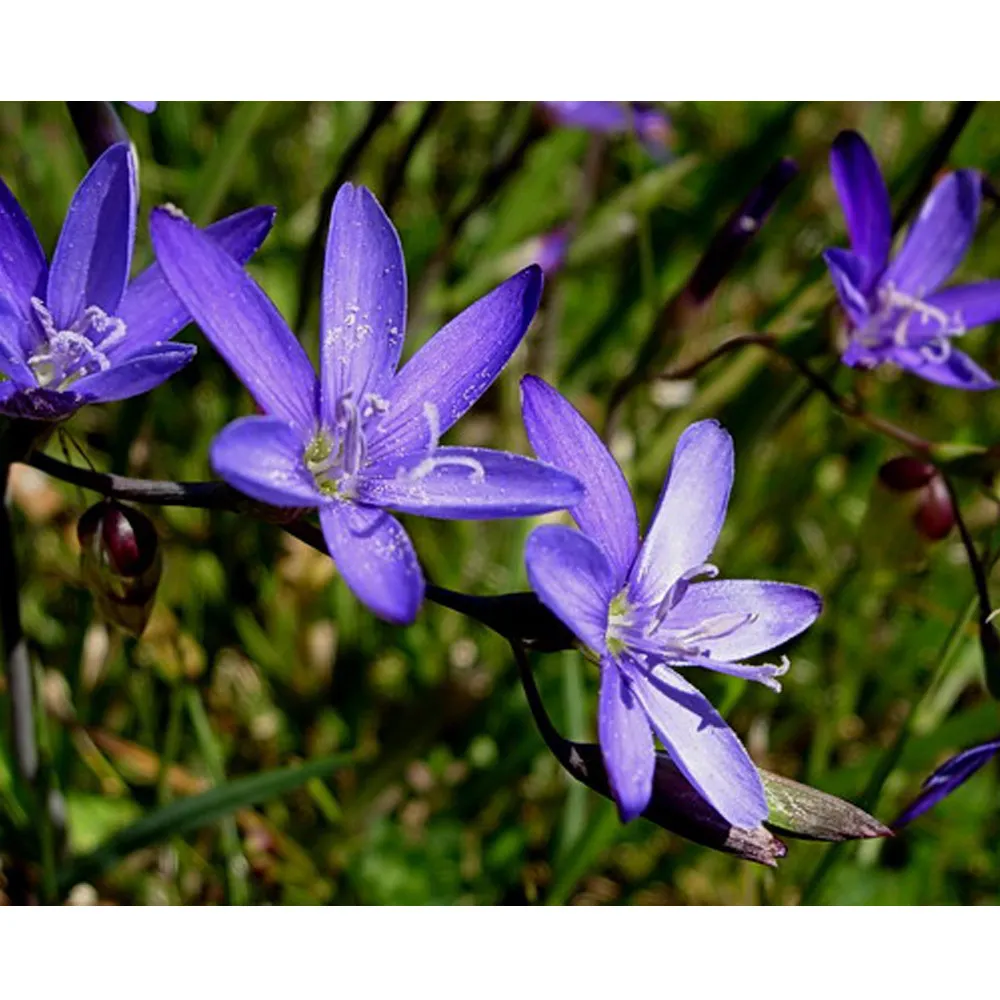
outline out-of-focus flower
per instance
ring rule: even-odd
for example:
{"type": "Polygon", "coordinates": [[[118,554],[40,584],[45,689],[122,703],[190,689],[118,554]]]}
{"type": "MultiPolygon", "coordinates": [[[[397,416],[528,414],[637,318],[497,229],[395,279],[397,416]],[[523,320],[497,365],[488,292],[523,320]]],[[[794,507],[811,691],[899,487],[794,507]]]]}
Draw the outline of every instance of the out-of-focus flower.
{"type": "Polygon", "coordinates": [[[832,179],[842,205],[852,249],[828,249],[823,255],[851,327],[849,343],[842,357],[845,364],[866,369],[889,362],[931,381],[961,389],[978,390],[994,388],[998,383],[952,344],[969,329],[1000,319],[1000,280],[939,289],[962,261],[974,236],[981,198],[981,176],[972,169],[947,174],[930,193],[897,256],[889,261],[892,238],[890,205],[886,184],[870,149],[858,133],[844,132],[836,138],[831,153],[832,179]]]}
{"type": "Polygon", "coordinates": [[[158,102],[154,101],[127,101],[126,103],[138,111],[145,114],[149,114],[155,111],[158,102]]]}
{"type": "Polygon", "coordinates": [[[950,759],[938,768],[923,782],[921,790],[916,799],[907,806],[892,825],[894,829],[898,829],[911,822],[926,812],[970,778],[1000,751],[1000,738],[965,750],[950,759]]]}
{"type": "Polygon", "coordinates": [[[536,238],[535,243],[531,250],[532,256],[546,277],[556,274],[563,266],[570,239],[569,230],[565,227],[559,227],[536,238]]]}
{"type": "MultiPolygon", "coordinates": [[[[0,375],[0,414],[37,420],[60,420],[87,403],[121,400],[153,389],[190,361],[196,351],[192,345],[167,343],[191,319],[154,264],[130,283],[128,279],[136,228],[137,192],[135,160],[126,143],[110,147],[93,165],[74,194],[50,266],[29,220],[7,186],[0,180],[0,375]]],[[[242,262],[248,259],[259,246],[273,223],[273,208],[255,208],[209,226],[207,238],[242,262]]]]}
{"type": "Polygon", "coordinates": [[[613,795],[624,821],[636,817],[649,805],[655,770],[654,731],[681,772],[728,823],[747,830],[756,827],[769,815],[762,782],[742,743],[707,699],[674,668],[699,667],[753,680],[777,690],[788,664],[749,664],[742,661],[780,645],[810,626],[821,610],[821,600],[812,590],[794,585],[746,580],[712,580],[718,570],[707,562],[722,527],[733,478],[733,449],[730,435],[715,421],[696,422],[682,434],[649,531],[641,546],[636,511],[625,477],[600,439],[568,401],[544,381],[528,375],[522,382],[523,415],[528,436],[537,456],[576,475],[586,487],[586,498],[571,511],[581,531],[553,524],[537,528],[527,540],[527,575],[538,596],[601,662],[598,733],[613,795]]]}
{"type": "Polygon", "coordinates": [[[546,111],[558,125],[581,128],[598,134],[615,135],[626,134],[633,131],[653,155],[661,156],[667,151],[670,134],[670,121],[662,111],[637,102],[616,102],[585,101],[581,102],[543,102],[546,111]]]}
{"type": "Polygon", "coordinates": [[[537,266],[519,272],[451,321],[397,373],[405,329],[406,295],[405,264],[397,232],[370,191],[345,184],[338,193],[331,213],[321,310],[321,372],[318,380],[306,353],[267,296],[239,266],[187,221],[166,210],[155,211],[150,225],[159,261],[175,290],[266,415],[238,419],[219,434],[210,452],[214,469],[233,486],[257,500],[283,508],[317,507],[327,547],[345,581],[365,604],[387,620],[409,624],[415,617],[424,593],[424,579],[408,535],[388,510],[452,519],[484,519],[521,516],[564,508],[578,502],[583,492],[575,477],[525,457],[486,449],[440,446],[440,438],[493,382],[521,340],[537,308],[543,279],[537,266]]]}

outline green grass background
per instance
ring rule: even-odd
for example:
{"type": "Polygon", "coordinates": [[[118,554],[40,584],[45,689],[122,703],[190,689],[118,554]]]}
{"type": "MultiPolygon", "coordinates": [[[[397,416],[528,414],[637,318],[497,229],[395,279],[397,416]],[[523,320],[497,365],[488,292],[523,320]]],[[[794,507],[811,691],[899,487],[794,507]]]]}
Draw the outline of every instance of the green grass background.
{"type": "MultiPolygon", "coordinates": [[[[78,579],[75,519],[96,497],[20,469],[13,501],[24,585],[22,611],[47,709],[47,748],[69,801],[70,853],[86,852],[144,813],[192,790],[337,751],[359,749],[359,762],[263,804],[133,854],[74,894],[77,899],[138,903],[798,903],[995,903],[1000,879],[996,772],[989,767],[896,840],[841,847],[796,842],[774,873],[688,843],[642,820],[622,828],[608,802],[569,781],[535,731],[505,643],[473,622],[429,603],[408,630],[380,624],[353,599],[328,560],[268,526],[232,514],[153,508],[167,560],[155,615],[143,640],[123,640],[100,624],[78,579]]],[[[669,104],[675,157],[662,166],[627,137],[599,142],[578,130],[536,129],[518,169],[483,191],[491,170],[536,127],[532,105],[447,104],[409,156],[400,186],[392,182],[426,104],[401,103],[372,138],[350,176],[384,198],[404,244],[410,287],[408,354],[465,305],[533,258],[532,237],[575,218],[579,224],[566,270],[548,281],[537,321],[510,366],[449,439],[525,452],[516,381],[526,369],[546,374],[598,425],[614,382],[628,371],[662,304],[679,289],[718,226],[778,156],[794,156],[803,171],[704,313],[671,334],[669,358],[689,362],[736,333],[768,331],[878,413],[937,441],[1000,441],[1000,405],[995,394],[963,394],[904,376],[859,374],[836,365],[837,318],[820,251],[846,239],[827,169],[828,147],[840,128],[859,128],[877,152],[897,206],[910,190],[953,107],[947,104],[669,104]]],[[[820,621],[788,650],[792,663],[782,694],[706,672],[694,678],[742,736],[759,764],[860,803],[887,822],[948,753],[997,735],[1000,718],[983,688],[977,636],[966,624],[973,585],[957,535],[930,545],[912,531],[908,503],[875,484],[878,466],[901,449],[839,414],[776,359],[750,346],[710,365],[692,381],[634,393],[613,443],[647,519],[680,431],[695,418],[717,416],[736,438],[736,480],[728,520],[715,556],[724,576],[790,580],[817,588],[827,603],[820,621]]],[[[277,205],[277,226],[249,268],[287,317],[295,317],[304,253],[318,220],[320,196],[372,109],[367,104],[164,104],[148,118],[120,106],[140,155],[142,208],[136,266],[152,259],[145,219],[151,206],[171,200],[201,223],[257,203],[277,205]]],[[[99,468],[156,478],[209,479],[208,444],[225,423],[250,410],[246,393],[194,327],[180,336],[200,346],[196,362],[157,391],[126,403],[82,410],[67,427],[99,468]]],[[[0,104],[0,169],[50,250],[86,162],[63,105],[0,104]]],[[[457,524],[405,518],[425,568],[438,584],[482,594],[526,588],[521,546],[534,521],[457,524]]],[[[549,710],[567,737],[593,739],[597,670],[574,653],[537,659],[537,676],[549,710]]],[[[948,160],[1000,178],[1000,109],[979,106],[948,160]]],[[[986,202],[977,241],[958,275],[967,281],[1000,276],[996,207],[986,202]]],[[[997,509],[974,482],[961,485],[963,508],[978,540],[989,538],[997,509]]],[[[974,331],[963,346],[990,371],[1000,372],[998,330],[974,331]]],[[[13,810],[7,740],[0,748],[0,809],[13,810]]],[[[299,334],[316,356],[318,298],[299,334]]]]}

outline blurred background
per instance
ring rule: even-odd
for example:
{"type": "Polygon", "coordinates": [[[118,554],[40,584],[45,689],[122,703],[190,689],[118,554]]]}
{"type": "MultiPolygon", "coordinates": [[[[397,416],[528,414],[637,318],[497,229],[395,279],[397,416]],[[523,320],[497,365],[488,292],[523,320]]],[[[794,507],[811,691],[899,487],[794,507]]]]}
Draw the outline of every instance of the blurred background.
{"type": "MultiPolygon", "coordinates": [[[[430,603],[408,630],[381,624],[347,592],[330,560],[271,526],[234,514],[149,507],[164,547],[165,569],[151,623],[137,642],[106,627],[80,581],[76,519],[98,497],[18,466],[11,487],[24,587],[21,613],[39,668],[51,757],[68,801],[69,851],[84,854],[155,806],[224,781],[341,750],[359,749],[358,762],[232,817],[137,852],[71,892],[73,902],[166,903],[995,903],[1000,884],[997,771],[991,766],[895,839],[835,847],[795,841],[775,872],[693,845],[643,820],[621,827],[611,804],[568,779],[536,732],[506,642],[468,619],[430,603]]],[[[881,161],[896,209],[907,201],[956,108],[950,104],[657,104],[670,126],[666,135],[605,134],[561,123],[537,104],[164,104],[147,116],[117,105],[139,152],[142,208],[135,268],[152,260],[146,225],[149,208],[170,200],[201,224],[258,203],[278,206],[276,227],[248,267],[316,356],[319,290],[309,248],[324,244],[323,192],[346,178],[371,187],[402,236],[409,281],[408,355],[462,308],[534,259],[548,270],[540,313],[513,362],[448,440],[526,452],[516,384],[528,369],[553,380],[597,427],[615,390],[645,350],[650,372],[685,367],[734,335],[767,332],[873,411],[932,440],[989,444],[1000,440],[1000,402],[891,373],[859,374],[838,364],[839,319],[820,252],[847,239],[827,168],[829,146],[840,129],[858,128],[881,161]],[[711,298],[663,313],[729,215],[783,156],[801,168],[711,298]]],[[[786,650],[793,661],[781,694],[710,672],[692,677],[741,735],[758,764],[857,802],[888,823],[947,755],[1000,733],[997,705],[986,696],[972,610],[973,585],[956,531],[932,542],[914,527],[915,499],[882,488],[877,470],[903,449],[839,413],[780,357],[748,345],[685,377],[637,387],[623,405],[611,440],[646,522],[682,428],[704,416],[718,417],[736,438],[736,478],[728,520],[714,557],[724,576],[785,580],[815,587],[827,602],[821,620],[786,650]]],[[[193,326],[180,335],[200,348],[195,362],[155,392],[118,405],[83,408],[66,427],[97,467],[146,478],[209,480],[208,443],[228,421],[251,410],[246,392],[193,326]]],[[[0,104],[0,169],[50,251],[87,162],[64,104],[0,104]]],[[[428,576],[440,585],[482,595],[527,589],[521,547],[535,520],[458,524],[404,517],[428,576]]],[[[545,704],[566,737],[594,739],[597,669],[573,652],[534,659],[545,704]]],[[[946,160],[1000,178],[1000,107],[979,105],[946,160]]],[[[957,278],[1000,278],[996,202],[986,199],[976,241],[957,278]]],[[[962,509],[978,541],[991,539],[998,507],[975,482],[961,486],[962,509]]],[[[963,347],[991,373],[1000,373],[1000,337],[988,327],[970,333],[963,347]]],[[[10,801],[10,762],[0,746],[0,807],[10,801]]]]}

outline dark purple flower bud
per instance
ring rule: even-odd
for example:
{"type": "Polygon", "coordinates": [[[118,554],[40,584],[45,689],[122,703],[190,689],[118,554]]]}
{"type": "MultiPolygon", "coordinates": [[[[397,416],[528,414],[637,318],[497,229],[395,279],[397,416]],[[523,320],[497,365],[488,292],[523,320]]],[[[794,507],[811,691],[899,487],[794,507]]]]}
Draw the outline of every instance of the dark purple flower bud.
{"type": "Polygon", "coordinates": [[[897,492],[908,492],[918,489],[927,485],[936,473],[935,465],[911,456],[899,456],[888,461],[881,466],[878,473],[880,481],[888,488],[897,492]]]}
{"type": "Polygon", "coordinates": [[[923,783],[921,791],[914,801],[907,806],[892,825],[897,830],[911,822],[959,787],[988,762],[1000,749],[1000,740],[994,740],[985,744],[967,749],[950,759],[933,772],[923,783]]]}
{"type": "Polygon", "coordinates": [[[78,537],[81,548],[81,570],[83,579],[94,595],[99,612],[108,621],[134,636],[140,635],[149,620],[162,570],[162,563],[156,530],[151,521],[140,511],[108,498],[92,506],[79,520],[78,537]]]}
{"type": "Polygon", "coordinates": [[[131,141],[127,131],[110,102],[67,102],[69,113],[89,162],[93,164],[106,150],[117,143],[131,141]]]}
{"type": "Polygon", "coordinates": [[[924,489],[924,494],[914,516],[914,522],[921,535],[932,541],[940,540],[948,535],[955,523],[955,515],[952,502],[943,480],[935,475],[924,489]]]}

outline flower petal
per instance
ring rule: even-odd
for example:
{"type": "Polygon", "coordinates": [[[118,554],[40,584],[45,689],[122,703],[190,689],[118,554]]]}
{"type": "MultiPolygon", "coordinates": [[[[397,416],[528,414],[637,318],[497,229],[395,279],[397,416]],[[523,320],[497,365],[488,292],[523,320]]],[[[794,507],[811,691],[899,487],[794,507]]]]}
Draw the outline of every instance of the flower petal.
{"type": "Polygon", "coordinates": [[[645,710],[653,728],[673,760],[696,789],[727,821],[742,829],[753,829],[768,817],[768,808],[762,782],[755,766],[737,736],[705,697],[676,672],[662,665],[650,672],[634,661],[630,664],[635,694],[645,710]]]}
{"type": "Polygon", "coordinates": [[[360,601],[381,618],[396,624],[405,625],[413,622],[422,602],[424,593],[424,578],[411,542],[403,527],[393,516],[382,510],[334,501],[320,507],[320,519],[327,546],[340,574],[360,601]]]}
{"type": "Polygon", "coordinates": [[[0,299],[7,299],[13,308],[24,318],[29,318],[31,313],[30,298],[34,296],[43,296],[48,272],[45,257],[32,225],[14,196],[5,183],[0,178],[0,299]]]}
{"type": "Polygon", "coordinates": [[[993,378],[966,355],[949,344],[948,354],[943,361],[932,361],[918,349],[894,348],[891,353],[891,360],[901,367],[920,377],[937,384],[969,391],[982,391],[996,388],[998,384],[993,378]]]}
{"type": "Polygon", "coordinates": [[[295,425],[303,435],[312,435],[316,424],[315,409],[317,379],[307,355],[272,302],[246,272],[220,246],[185,219],[158,208],[151,215],[150,227],[157,258],[169,283],[219,353],[265,412],[295,425]]]}
{"type": "Polygon", "coordinates": [[[587,647],[602,655],[606,652],[606,636],[610,603],[615,594],[615,575],[610,563],[601,548],[579,531],[560,525],[544,525],[531,532],[525,547],[525,560],[529,582],[539,598],[587,647]]]}
{"type": "MultiPolygon", "coordinates": [[[[111,356],[118,357],[133,354],[153,344],[167,341],[192,320],[190,314],[168,283],[159,264],[154,262],[128,285],[117,314],[126,325],[127,337],[112,349],[111,356]]],[[[244,264],[257,251],[273,225],[275,210],[268,206],[260,206],[230,216],[207,227],[204,232],[239,264],[244,264]]]]}
{"type": "Polygon", "coordinates": [[[562,126],[583,128],[601,134],[613,134],[626,131],[630,126],[631,117],[626,102],[602,101],[551,101],[542,102],[556,121],[562,126]]]}
{"type": "Polygon", "coordinates": [[[158,102],[154,101],[126,101],[126,103],[138,111],[145,114],[149,114],[155,111],[158,102]]]}
{"type": "Polygon", "coordinates": [[[912,226],[902,249],[885,272],[884,281],[893,283],[898,290],[918,298],[923,298],[936,290],[955,270],[965,255],[974,235],[981,199],[981,180],[977,171],[962,170],[948,175],[937,184],[925,202],[917,219],[912,226]]]}
{"type": "Polygon", "coordinates": [[[872,152],[861,136],[855,132],[847,131],[838,135],[831,150],[830,163],[833,182],[842,207],[853,251],[863,264],[858,287],[865,294],[870,292],[887,263],[892,240],[891,211],[888,193],[884,179],[872,152]]]}
{"type": "Polygon", "coordinates": [[[542,287],[542,275],[537,265],[532,265],[509,279],[455,317],[412,357],[390,384],[387,393],[389,409],[370,454],[373,461],[400,457],[417,450],[427,439],[427,403],[433,408],[435,436],[443,434],[469,409],[496,378],[522,339],[537,309],[542,287]]]}
{"type": "Polygon", "coordinates": [[[315,507],[324,499],[305,466],[303,459],[305,445],[296,428],[279,418],[263,416],[251,416],[236,420],[225,427],[213,441],[210,454],[212,467],[219,476],[232,486],[253,499],[280,507],[315,507]]]}
{"type": "Polygon", "coordinates": [[[20,389],[12,382],[0,382],[0,412],[10,417],[49,422],[62,420],[87,403],[87,399],[70,390],[62,391],[43,388],[20,389]]]}
{"type": "Polygon", "coordinates": [[[583,496],[583,487],[574,477],[552,466],[519,455],[479,448],[443,447],[429,456],[421,454],[411,455],[396,464],[366,469],[358,484],[358,500],[363,503],[429,517],[472,520],[527,516],[570,507],[583,496]]]}
{"type": "Polygon", "coordinates": [[[639,542],[638,519],[629,487],[619,466],[607,448],[578,411],[554,388],[539,378],[528,375],[521,382],[523,420],[530,444],[539,458],[576,476],[586,489],[586,496],[570,511],[580,528],[604,549],[614,568],[619,584],[623,584],[637,552],[639,542]]]}
{"type": "Polygon", "coordinates": [[[680,437],[651,525],[632,570],[630,593],[635,602],[644,605],[655,605],[661,602],[669,589],[683,573],[705,563],[713,548],[723,525],[734,473],[733,442],[727,431],[715,420],[704,420],[689,426],[680,437]]]}
{"type": "Polygon", "coordinates": [[[985,744],[964,750],[947,761],[937,769],[924,781],[920,792],[914,801],[908,805],[892,825],[892,829],[897,829],[913,821],[959,787],[970,778],[1000,751],[1000,740],[995,740],[985,744]]]}
{"type": "Polygon", "coordinates": [[[137,178],[134,158],[126,142],[110,146],[92,166],[78,188],[69,207],[54,254],[48,280],[46,303],[58,328],[67,329],[80,317],[88,306],[96,306],[109,315],[114,315],[122,299],[128,278],[135,236],[137,208],[137,178]]]}
{"type": "Polygon", "coordinates": [[[23,346],[23,327],[28,324],[10,301],[0,297],[0,371],[19,386],[24,388],[36,386],[37,382],[33,372],[26,362],[23,346]]]}
{"type": "Polygon", "coordinates": [[[670,610],[663,627],[670,629],[703,629],[709,637],[697,639],[695,644],[710,657],[717,660],[740,660],[760,654],[779,646],[802,632],[814,622],[822,610],[822,601],[818,594],[808,588],[787,583],[727,579],[692,583],[676,606],[670,610]],[[727,618],[735,624],[732,631],[717,637],[710,636],[713,621],[721,632],[727,618]],[[750,618],[742,624],[736,624],[744,616],[750,618]]]}
{"type": "Polygon", "coordinates": [[[611,656],[602,656],[598,716],[598,736],[612,794],[617,805],[622,823],[635,818],[645,810],[651,798],[656,757],[650,724],[630,682],[611,656]]]}
{"type": "Polygon", "coordinates": [[[193,345],[181,344],[166,344],[151,347],[139,354],[134,354],[104,370],[81,378],[72,384],[72,389],[92,402],[109,402],[121,400],[145,393],[158,386],[190,362],[196,354],[196,349],[193,345]]]}
{"type": "Polygon", "coordinates": [[[956,324],[967,330],[1000,320],[1000,281],[995,280],[946,288],[927,297],[926,304],[931,307],[940,310],[953,319],[956,324]]]}
{"type": "Polygon", "coordinates": [[[321,332],[321,398],[323,411],[329,424],[337,422],[337,401],[348,392],[359,406],[367,393],[384,394],[398,364],[405,333],[406,307],[406,278],[403,252],[397,232],[374,196],[366,188],[345,184],[339,190],[332,209],[326,249],[322,299],[321,332]]]}
{"type": "Polygon", "coordinates": [[[863,326],[869,315],[869,307],[865,296],[861,290],[865,266],[863,262],[849,251],[838,249],[829,249],[822,254],[827,265],[836,291],[841,304],[854,326],[863,326]]]}

